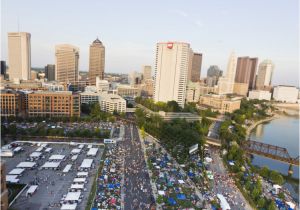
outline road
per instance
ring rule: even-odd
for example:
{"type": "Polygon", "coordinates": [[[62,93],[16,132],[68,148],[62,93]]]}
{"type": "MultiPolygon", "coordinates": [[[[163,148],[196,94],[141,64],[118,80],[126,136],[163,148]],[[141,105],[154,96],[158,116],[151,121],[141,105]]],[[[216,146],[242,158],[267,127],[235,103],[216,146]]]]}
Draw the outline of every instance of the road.
{"type": "Polygon", "coordinates": [[[231,207],[231,209],[236,210],[245,209],[247,210],[252,208],[241,194],[239,190],[236,186],[233,179],[231,178],[223,164],[222,160],[219,154],[219,150],[215,149],[216,148],[211,148],[210,151],[213,162],[210,164],[212,172],[213,172],[214,178],[212,185],[212,192],[216,194],[219,193],[219,194],[223,194],[226,198],[228,202],[231,207]]]}
{"type": "Polygon", "coordinates": [[[129,126],[125,126],[125,137],[123,142],[125,150],[126,150],[125,154],[124,169],[125,167],[124,186],[124,210],[131,209],[129,210],[138,209],[151,209],[151,207],[154,207],[154,199],[150,182],[150,178],[147,170],[143,152],[140,141],[138,131],[136,126],[131,125],[129,126]]]}

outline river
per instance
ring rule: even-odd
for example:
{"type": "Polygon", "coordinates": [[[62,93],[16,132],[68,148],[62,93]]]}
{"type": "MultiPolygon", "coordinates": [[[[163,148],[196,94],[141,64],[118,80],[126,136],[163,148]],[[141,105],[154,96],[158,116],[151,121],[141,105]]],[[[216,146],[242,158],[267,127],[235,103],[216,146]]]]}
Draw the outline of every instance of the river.
{"type": "MultiPolygon", "coordinates": [[[[259,125],[251,131],[250,138],[253,140],[286,148],[288,150],[290,157],[295,157],[299,156],[299,117],[294,116],[280,115],[280,117],[274,120],[259,125]]],[[[271,170],[276,170],[283,174],[287,174],[289,166],[288,164],[278,161],[260,156],[254,155],[252,162],[254,165],[263,166],[268,166],[271,170]]],[[[293,177],[300,179],[299,178],[299,166],[293,166],[293,177]]],[[[286,186],[289,188],[292,186],[286,186]]],[[[293,191],[292,189],[289,191],[293,191]]]]}

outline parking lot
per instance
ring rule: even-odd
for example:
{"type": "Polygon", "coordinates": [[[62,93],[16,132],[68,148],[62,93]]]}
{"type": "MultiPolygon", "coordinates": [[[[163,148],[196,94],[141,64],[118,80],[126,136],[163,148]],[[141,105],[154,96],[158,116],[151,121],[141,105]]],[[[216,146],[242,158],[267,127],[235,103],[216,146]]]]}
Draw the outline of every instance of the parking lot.
{"type": "MultiPolygon", "coordinates": [[[[61,144],[49,143],[41,152],[42,154],[34,160],[29,156],[42,146],[35,143],[25,143],[20,145],[24,151],[18,152],[11,158],[2,158],[6,163],[6,172],[7,176],[13,169],[15,169],[20,162],[36,162],[36,167],[25,169],[23,173],[17,177],[20,183],[28,184],[28,187],[31,185],[38,185],[37,189],[31,196],[27,194],[27,189],[24,190],[11,207],[14,209],[38,209],[42,210],[49,209],[61,209],[61,205],[63,202],[62,198],[70,191],[81,191],[80,197],[77,202],[76,200],[67,203],[77,203],[77,209],[84,209],[87,203],[87,200],[92,186],[94,177],[96,173],[96,170],[99,166],[104,147],[97,145],[89,145],[80,146],[76,144],[71,145],[69,144],[61,144]],[[87,171],[88,175],[83,183],[78,183],[74,186],[84,185],[83,189],[70,189],[74,179],[79,171],[87,171]],[[90,168],[88,167],[83,169],[81,165],[84,159],[92,159],[93,161],[90,168]],[[46,169],[44,164],[47,162],[51,164],[60,162],[58,169],[46,169]],[[75,155],[71,154],[72,150],[77,148],[83,147],[79,153],[76,160],[70,159],[75,155]],[[94,156],[87,156],[89,149],[88,147],[98,148],[97,154],[94,156]],[[65,155],[62,160],[48,160],[53,155],[65,155]],[[71,170],[67,172],[62,172],[67,164],[72,164],[71,170]],[[52,152],[46,152],[46,148],[52,148],[52,152]]],[[[57,156],[58,158],[63,156],[57,156]]]]}

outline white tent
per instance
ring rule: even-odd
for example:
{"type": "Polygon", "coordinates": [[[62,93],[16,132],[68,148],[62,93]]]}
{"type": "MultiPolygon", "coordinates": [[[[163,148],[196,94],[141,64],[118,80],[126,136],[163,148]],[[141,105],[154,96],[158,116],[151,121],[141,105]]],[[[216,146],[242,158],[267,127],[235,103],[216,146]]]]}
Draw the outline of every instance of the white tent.
{"type": "Polygon", "coordinates": [[[84,183],[86,180],[86,178],[74,178],[73,183],[84,183]]]}
{"type": "Polygon", "coordinates": [[[79,154],[81,151],[82,150],[78,148],[74,148],[71,152],[71,154],[79,154]]]}
{"type": "Polygon", "coordinates": [[[78,155],[73,155],[71,158],[72,161],[75,161],[78,157],[78,155]]]}
{"type": "Polygon", "coordinates": [[[93,159],[84,159],[80,167],[81,168],[91,168],[93,161],[93,159]]]}
{"type": "Polygon", "coordinates": [[[54,149],[51,148],[48,148],[44,151],[46,152],[50,152],[54,149]]]}
{"type": "Polygon", "coordinates": [[[44,168],[54,168],[54,169],[59,167],[60,163],[61,162],[45,162],[45,164],[41,167],[44,168]]]}
{"type": "Polygon", "coordinates": [[[223,210],[230,210],[231,209],[230,206],[225,198],[222,194],[217,194],[217,198],[218,197],[220,201],[220,205],[222,209],[223,210]]]}
{"type": "Polygon", "coordinates": [[[50,160],[63,160],[65,157],[65,155],[51,155],[49,159],[50,160]]]}
{"type": "Polygon", "coordinates": [[[14,152],[18,152],[22,150],[22,147],[18,146],[20,147],[17,147],[13,150],[14,152]]]}
{"type": "Polygon", "coordinates": [[[179,183],[181,184],[186,183],[182,180],[178,180],[179,183]]]}
{"type": "Polygon", "coordinates": [[[65,201],[78,201],[80,197],[81,193],[82,192],[68,192],[68,194],[66,196],[65,201]]]}
{"type": "Polygon", "coordinates": [[[96,156],[98,151],[98,148],[90,148],[88,152],[87,151],[87,156],[96,156]]]}
{"type": "Polygon", "coordinates": [[[163,191],[159,190],[158,193],[160,195],[165,195],[165,191],[163,191]]]}
{"type": "Polygon", "coordinates": [[[72,166],[72,164],[67,164],[63,170],[63,173],[65,173],[69,172],[72,166]]]}
{"type": "Polygon", "coordinates": [[[21,162],[15,167],[20,168],[31,168],[35,166],[37,164],[34,162],[21,162]]]}
{"type": "Polygon", "coordinates": [[[41,152],[44,148],[45,147],[40,147],[36,149],[36,152],[41,152]]]}
{"type": "Polygon", "coordinates": [[[71,187],[71,189],[84,189],[84,184],[72,184],[71,187]]]}
{"type": "Polygon", "coordinates": [[[63,204],[61,208],[61,210],[75,210],[77,206],[77,204],[75,203],[73,204],[63,204]]]}
{"type": "Polygon", "coordinates": [[[17,179],[18,175],[6,175],[6,182],[17,183],[19,182],[19,179],[17,179]]]}
{"type": "Polygon", "coordinates": [[[20,168],[16,168],[12,170],[9,172],[9,175],[21,175],[24,171],[25,169],[20,168]]]}
{"type": "Polygon", "coordinates": [[[78,172],[76,176],[79,177],[87,177],[88,176],[88,172],[78,172]]]}
{"type": "Polygon", "coordinates": [[[92,148],[94,146],[90,144],[88,145],[88,149],[92,148]]]}
{"type": "Polygon", "coordinates": [[[30,157],[33,158],[38,158],[43,154],[40,152],[34,152],[30,154],[30,157]]]}
{"type": "Polygon", "coordinates": [[[84,148],[84,144],[80,144],[78,147],[79,149],[83,149],[84,148]]]}
{"type": "Polygon", "coordinates": [[[39,185],[34,185],[30,186],[26,193],[26,195],[27,197],[29,193],[31,195],[37,190],[38,186],[39,185]]]}

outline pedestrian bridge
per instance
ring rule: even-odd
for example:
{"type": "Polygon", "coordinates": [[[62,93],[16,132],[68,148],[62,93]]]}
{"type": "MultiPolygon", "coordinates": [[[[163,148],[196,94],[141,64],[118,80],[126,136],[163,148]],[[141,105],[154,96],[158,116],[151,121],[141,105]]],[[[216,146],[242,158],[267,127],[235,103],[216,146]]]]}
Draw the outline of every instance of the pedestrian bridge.
{"type": "Polygon", "coordinates": [[[245,151],[249,153],[258,155],[262,156],[276,160],[299,166],[299,156],[295,158],[291,157],[288,152],[287,149],[282,147],[276,146],[269,144],[264,143],[251,140],[247,140],[246,142],[245,140],[242,146],[245,151]]]}

